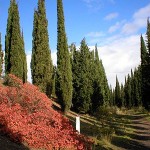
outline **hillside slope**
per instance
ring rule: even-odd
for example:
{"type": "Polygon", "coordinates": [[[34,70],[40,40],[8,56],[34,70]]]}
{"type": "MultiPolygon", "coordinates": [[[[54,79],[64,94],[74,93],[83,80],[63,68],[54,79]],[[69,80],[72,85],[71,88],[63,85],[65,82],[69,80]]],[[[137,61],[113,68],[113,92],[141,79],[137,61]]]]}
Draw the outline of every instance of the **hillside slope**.
{"type": "Polygon", "coordinates": [[[74,150],[74,149],[81,150],[87,149],[90,150],[91,148],[91,143],[88,138],[80,134],[74,129],[69,120],[65,117],[59,112],[55,111],[52,107],[52,103],[50,99],[44,94],[40,92],[38,88],[29,83],[23,84],[19,79],[10,74],[6,81],[8,86],[0,86],[0,132],[10,137],[13,141],[21,143],[26,143],[30,149],[33,148],[41,148],[49,150],[54,149],[58,149],[62,148],[74,150]]]}

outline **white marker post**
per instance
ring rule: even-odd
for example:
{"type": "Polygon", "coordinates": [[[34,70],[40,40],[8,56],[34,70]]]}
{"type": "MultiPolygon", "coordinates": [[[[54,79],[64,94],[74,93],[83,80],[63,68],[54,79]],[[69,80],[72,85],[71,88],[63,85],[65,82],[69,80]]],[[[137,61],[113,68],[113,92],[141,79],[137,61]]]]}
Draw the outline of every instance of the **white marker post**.
{"type": "Polygon", "coordinates": [[[77,116],[76,119],[76,129],[80,134],[80,116],[77,116]]]}

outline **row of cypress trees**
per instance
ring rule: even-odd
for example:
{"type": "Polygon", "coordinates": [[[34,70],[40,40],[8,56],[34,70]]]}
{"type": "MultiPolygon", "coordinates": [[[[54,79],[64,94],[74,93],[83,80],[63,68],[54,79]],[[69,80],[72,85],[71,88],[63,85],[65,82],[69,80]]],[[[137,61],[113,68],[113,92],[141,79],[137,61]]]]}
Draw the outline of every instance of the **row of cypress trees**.
{"type": "Polygon", "coordinates": [[[119,83],[117,76],[116,79],[116,85],[114,90],[113,90],[111,95],[112,99],[112,105],[114,106],[121,107],[125,107],[129,109],[131,109],[133,107],[137,107],[142,106],[141,93],[141,68],[140,66],[137,68],[135,68],[134,73],[131,68],[131,74],[128,74],[126,78],[125,76],[125,83],[124,85],[119,83]]]}
{"type": "MultiPolygon", "coordinates": [[[[46,18],[45,0],[38,0],[38,6],[34,13],[32,49],[31,68],[32,78],[32,82],[39,87],[41,91],[46,93],[49,97],[53,94],[56,93],[58,100],[62,107],[62,109],[65,113],[71,108],[77,112],[82,113],[93,113],[102,106],[112,106],[125,107],[130,108],[134,106],[139,106],[143,104],[147,109],[150,104],[148,93],[150,92],[150,48],[150,24],[148,19],[147,36],[147,47],[141,35],[141,64],[133,73],[131,70],[131,75],[128,75],[125,80],[125,85],[120,85],[118,80],[116,76],[116,86],[113,91],[108,85],[107,79],[104,68],[102,62],[99,58],[97,46],[96,44],[95,49],[91,52],[84,38],[82,41],[78,51],[74,44],[68,46],[66,33],[65,30],[65,23],[62,0],[57,0],[57,67],[54,67],[52,63],[51,54],[49,43],[48,28],[48,22],[46,18]]],[[[10,7],[8,11],[8,16],[6,33],[5,40],[5,74],[11,73],[15,75],[23,80],[25,83],[27,79],[27,67],[25,51],[24,45],[23,34],[20,29],[18,6],[15,0],[10,0],[10,7]]],[[[3,58],[1,40],[1,35],[0,37],[0,53],[1,51],[0,63],[3,62],[3,58]]]]}
{"type": "Polygon", "coordinates": [[[113,104],[119,107],[125,107],[129,108],[141,106],[143,105],[145,108],[149,110],[150,108],[150,95],[149,97],[150,89],[150,24],[149,19],[148,17],[147,24],[146,41],[146,45],[143,37],[142,34],[140,38],[141,44],[140,48],[141,50],[141,63],[136,69],[135,67],[134,73],[131,69],[131,74],[128,74],[127,78],[126,76],[125,79],[125,83],[124,85],[120,85],[116,76],[116,85],[115,89],[111,92],[113,104]]]}
{"type": "Polygon", "coordinates": [[[141,85],[142,93],[142,99],[143,105],[146,109],[150,109],[150,95],[149,97],[150,91],[150,24],[149,19],[148,17],[147,24],[147,29],[146,36],[147,40],[146,41],[146,45],[145,43],[142,36],[141,37],[141,71],[142,87],[141,85]]]}
{"type": "MultiPolygon", "coordinates": [[[[58,99],[63,111],[66,112],[72,107],[75,110],[79,112],[87,112],[91,111],[96,108],[100,105],[104,105],[108,99],[109,91],[107,80],[104,68],[101,61],[98,56],[97,45],[95,49],[95,53],[90,51],[84,39],[81,43],[80,51],[77,51],[75,45],[68,47],[67,38],[65,30],[65,23],[64,18],[63,5],[62,0],[57,0],[57,60],[57,68],[54,67],[52,63],[51,54],[49,43],[48,28],[48,22],[46,18],[45,1],[43,0],[38,0],[38,6],[34,13],[33,31],[32,36],[33,36],[32,45],[31,70],[33,84],[39,86],[40,90],[45,93],[50,97],[52,93],[56,93],[58,99]],[[79,86],[75,83],[80,83],[79,86]]],[[[19,16],[18,5],[15,0],[10,0],[10,7],[8,11],[8,16],[6,33],[5,42],[5,73],[7,74],[11,73],[22,79],[25,84],[27,77],[27,67],[23,36],[23,32],[20,31],[20,20],[19,16]]],[[[0,44],[0,48],[2,47],[0,44]]]]}
{"type": "Polygon", "coordinates": [[[73,43],[70,48],[72,53],[72,58],[71,56],[72,62],[73,84],[73,97],[72,101],[73,105],[73,110],[74,110],[80,113],[93,113],[101,106],[110,104],[109,103],[109,88],[104,68],[102,62],[99,58],[98,54],[97,45],[95,46],[95,50],[91,51],[90,50],[85,40],[84,38],[81,42],[81,45],[78,51],[73,43]]]}

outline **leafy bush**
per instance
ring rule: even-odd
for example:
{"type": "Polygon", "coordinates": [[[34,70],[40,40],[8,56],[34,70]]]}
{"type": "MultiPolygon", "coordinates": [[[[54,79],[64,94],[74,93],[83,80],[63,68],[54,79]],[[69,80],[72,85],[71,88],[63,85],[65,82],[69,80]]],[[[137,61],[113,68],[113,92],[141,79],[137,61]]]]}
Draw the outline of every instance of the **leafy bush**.
{"type": "Polygon", "coordinates": [[[52,102],[45,94],[40,92],[37,87],[29,83],[23,84],[19,79],[12,75],[9,75],[7,82],[13,87],[6,86],[4,87],[0,87],[0,131],[8,135],[15,141],[27,143],[29,147],[36,148],[41,148],[49,150],[53,149],[57,150],[58,149],[69,149],[73,150],[75,149],[80,150],[91,149],[91,143],[89,139],[83,135],[79,135],[76,131],[72,126],[68,119],[62,116],[62,114],[57,112],[52,109],[52,102]]]}
{"type": "Polygon", "coordinates": [[[11,74],[7,75],[4,77],[4,84],[8,86],[14,87],[18,87],[22,85],[24,83],[22,81],[18,79],[15,75],[11,74]]]}

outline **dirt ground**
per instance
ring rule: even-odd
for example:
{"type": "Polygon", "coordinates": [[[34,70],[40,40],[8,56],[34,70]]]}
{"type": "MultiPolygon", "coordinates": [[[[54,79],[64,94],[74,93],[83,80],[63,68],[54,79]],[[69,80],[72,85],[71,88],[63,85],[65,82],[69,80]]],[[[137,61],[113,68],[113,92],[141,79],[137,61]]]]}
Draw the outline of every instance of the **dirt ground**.
{"type": "Polygon", "coordinates": [[[123,140],[122,139],[119,143],[119,139],[117,140],[116,138],[114,142],[112,140],[112,143],[118,147],[119,147],[119,150],[150,150],[150,120],[149,122],[146,118],[146,114],[135,114],[137,115],[133,115],[129,116],[129,121],[130,119],[131,123],[127,125],[130,128],[134,130],[134,132],[133,133],[129,133],[125,136],[129,137],[129,139],[123,140]]]}
{"type": "Polygon", "coordinates": [[[143,145],[143,150],[150,150],[150,121],[146,120],[144,116],[140,115],[136,115],[134,116],[133,117],[133,123],[130,125],[132,125],[134,129],[136,129],[135,133],[138,134],[133,139],[141,145],[141,149],[143,145]]]}

